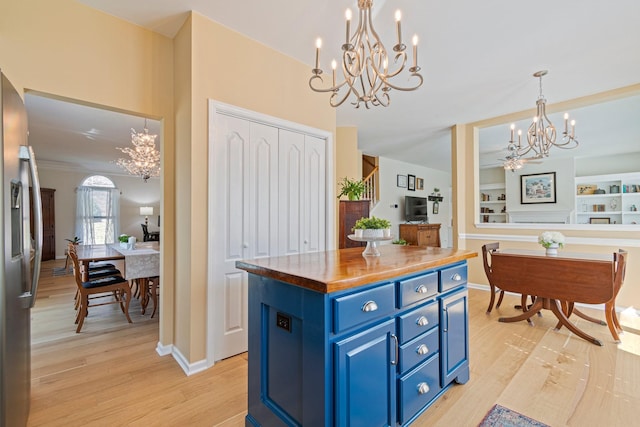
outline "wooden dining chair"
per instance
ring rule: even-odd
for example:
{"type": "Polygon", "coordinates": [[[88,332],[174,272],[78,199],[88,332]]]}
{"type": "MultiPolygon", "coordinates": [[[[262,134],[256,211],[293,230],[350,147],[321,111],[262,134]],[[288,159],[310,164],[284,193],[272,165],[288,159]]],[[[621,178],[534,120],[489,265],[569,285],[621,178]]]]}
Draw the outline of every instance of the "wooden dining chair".
{"type": "Polygon", "coordinates": [[[489,305],[486,312],[487,314],[491,313],[494,305],[496,292],[500,293],[497,303],[495,306],[497,309],[501,305],[504,295],[504,291],[496,287],[493,279],[492,278],[492,271],[489,258],[491,253],[499,249],[499,244],[500,243],[496,242],[483,245],[482,248],[483,261],[485,273],[490,285],[490,300],[489,305]]]}
{"type": "Polygon", "coordinates": [[[98,306],[118,303],[128,322],[133,323],[128,313],[131,296],[131,291],[127,280],[120,276],[109,276],[87,281],[83,281],[76,252],[71,252],[70,254],[74,267],[74,274],[79,296],[79,309],[77,310],[76,321],[77,326],[76,333],[79,333],[82,328],[85,317],[88,315],[88,308],[98,306]],[[97,300],[98,302],[92,303],[97,300]]]}
{"type": "Polygon", "coordinates": [[[153,277],[149,279],[149,289],[150,297],[154,304],[152,313],[150,318],[153,318],[157,311],[159,295],[160,279],[159,277],[153,277]]]}
{"type": "MultiPolygon", "coordinates": [[[[586,315],[579,310],[574,308],[574,303],[570,302],[565,304],[564,309],[568,318],[572,313],[591,322],[607,325],[614,340],[617,344],[621,342],[619,335],[623,330],[619,322],[615,308],[617,296],[624,282],[626,271],[626,258],[628,254],[625,250],[620,249],[613,254],[615,268],[614,275],[612,279],[613,293],[613,297],[605,305],[604,311],[606,321],[586,315]]],[[[558,330],[563,326],[559,321],[555,329],[558,330]]]]}

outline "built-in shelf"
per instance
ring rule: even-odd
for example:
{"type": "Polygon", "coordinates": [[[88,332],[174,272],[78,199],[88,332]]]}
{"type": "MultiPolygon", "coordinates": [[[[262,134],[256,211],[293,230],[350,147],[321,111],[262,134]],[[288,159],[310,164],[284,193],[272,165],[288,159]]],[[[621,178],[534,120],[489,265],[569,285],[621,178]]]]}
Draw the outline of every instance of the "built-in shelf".
{"type": "Polygon", "coordinates": [[[579,224],[601,224],[605,223],[614,224],[640,224],[640,183],[640,173],[629,173],[625,174],[617,174],[579,177],[575,178],[576,195],[575,200],[575,222],[579,224]]]}
{"type": "Polygon", "coordinates": [[[506,198],[505,183],[495,183],[493,184],[485,184],[480,186],[480,214],[479,221],[482,223],[505,223],[507,218],[506,211],[506,198]]]}

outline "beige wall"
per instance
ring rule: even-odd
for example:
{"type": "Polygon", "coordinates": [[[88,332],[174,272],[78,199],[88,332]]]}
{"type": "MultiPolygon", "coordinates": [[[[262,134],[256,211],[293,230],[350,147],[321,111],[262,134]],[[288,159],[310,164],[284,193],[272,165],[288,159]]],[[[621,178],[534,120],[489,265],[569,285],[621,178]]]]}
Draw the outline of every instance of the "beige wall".
{"type": "Polygon", "coordinates": [[[161,119],[163,125],[161,137],[162,167],[163,175],[161,181],[162,195],[161,210],[163,230],[162,247],[162,285],[160,341],[169,344],[173,342],[172,329],[173,300],[171,291],[174,285],[174,217],[173,212],[175,188],[174,183],[173,54],[173,45],[170,39],[82,5],[72,0],[22,0],[18,1],[3,1],[0,16],[0,68],[20,91],[32,90],[60,96],[111,109],[161,119]]]}
{"type": "Polygon", "coordinates": [[[176,264],[177,271],[176,296],[177,310],[175,343],[190,363],[203,360],[206,356],[207,239],[202,237],[217,238],[207,229],[208,161],[208,117],[207,100],[211,99],[261,113],[331,132],[335,132],[335,110],[328,105],[328,100],[308,89],[309,66],[296,61],[238,33],[232,31],[196,13],[192,13],[176,38],[175,46],[176,62],[176,84],[177,146],[176,163],[178,195],[177,219],[179,236],[186,236],[178,241],[176,264]]]}
{"type": "MultiPolygon", "coordinates": [[[[338,195],[340,190],[338,183],[345,177],[352,179],[359,179],[363,178],[362,173],[362,155],[358,148],[358,133],[356,127],[339,127],[336,129],[335,170],[335,179],[332,185],[338,195]]],[[[336,238],[336,242],[339,242],[339,203],[336,203],[335,213],[337,226],[335,232],[336,238]]]]}
{"type": "MultiPolygon", "coordinates": [[[[499,240],[501,248],[510,248],[541,249],[536,241],[537,237],[544,229],[539,226],[529,228],[489,227],[475,226],[478,215],[478,189],[477,128],[503,123],[507,124],[525,117],[530,117],[536,112],[530,110],[471,124],[455,126],[452,144],[454,157],[454,187],[457,198],[457,207],[458,231],[461,236],[458,240],[460,247],[481,253],[482,244],[499,240]]],[[[614,228],[605,231],[589,230],[580,230],[568,224],[566,229],[559,230],[570,239],[579,237],[578,243],[568,243],[564,250],[589,253],[612,253],[620,248],[629,252],[625,283],[617,299],[617,305],[621,307],[640,307],[640,263],[633,261],[640,259],[640,231],[618,231],[614,228]]],[[[549,106],[550,112],[561,111],[640,93],[640,84],[549,106]]],[[[482,267],[482,258],[478,257],[469,261],[469,282],[484,284],[488,283],[482,267]]]]}

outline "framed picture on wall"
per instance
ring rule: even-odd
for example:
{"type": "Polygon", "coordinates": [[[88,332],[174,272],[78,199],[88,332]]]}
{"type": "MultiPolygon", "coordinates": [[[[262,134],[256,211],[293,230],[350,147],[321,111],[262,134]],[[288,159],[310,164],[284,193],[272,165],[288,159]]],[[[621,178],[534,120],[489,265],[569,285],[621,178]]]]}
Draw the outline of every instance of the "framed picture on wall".
{"type": "Polygon", "coordinates": [[[397,175],[397,187],[404,188],[408,187],[407,186],[407,176],[405,175],[397,175]]]}
{"type": "Polygon", "coordinates": [[[419,190],[423,190],[424,188],[424,179],[422,178],[416,178],[416,189],[419,190]]]}
{"type": "Polygon", "coordinates": [[[521,204],[555,203],[556,203],[556,193],[555,172],[547,172],[549,173],[544,173],[525,175],[521,175],[521,204]]]}
{"type": "Polygon", "coordinates": [[[416,179],[415,175],[408,175],[408,180],[407,187],[409,191],[415,191],[416,189],[416,179]]]}

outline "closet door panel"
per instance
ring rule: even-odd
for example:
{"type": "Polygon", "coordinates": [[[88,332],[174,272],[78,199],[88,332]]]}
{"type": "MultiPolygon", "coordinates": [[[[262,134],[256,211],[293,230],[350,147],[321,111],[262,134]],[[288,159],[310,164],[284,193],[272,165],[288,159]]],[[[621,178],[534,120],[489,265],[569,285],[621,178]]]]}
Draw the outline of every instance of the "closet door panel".
{"type": "Polygon", "coordinates": [[[325,140],[305,135],[304,199],[303,203],[304,207],[303,223],[303,251],[308,252],[325,251],[325,237],[326,229],[325,225],[326,187],[326,179],[325,175],[326,167],[325,140]]]}
{"type": "Polygon", "coordinates": [[[280,203],[279,222],[279,254],[284,255],[302,253],[302,224],[303,206],[302,202],[304,153],[304,135],[281,129],[279,133],[279,199],[280,203]]]}
{"type": "Polygon", "coordinates": [[[249,243],[248,258],[257,258],[273,256],[278,255],[278,128],[261,124],[251,123],[251,138],[249,152],[248,185],[248,203],[249,231],[247,239],[249,243]]]}

